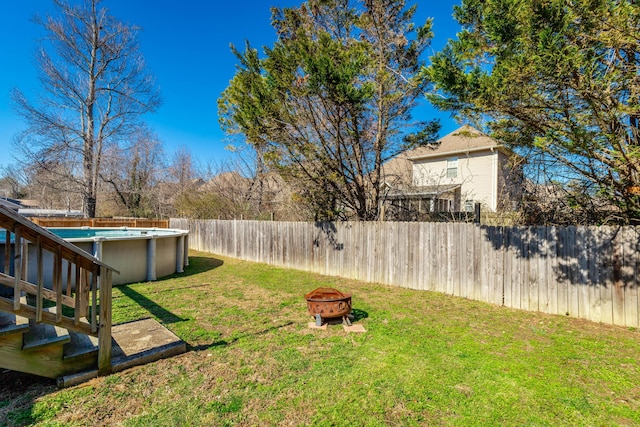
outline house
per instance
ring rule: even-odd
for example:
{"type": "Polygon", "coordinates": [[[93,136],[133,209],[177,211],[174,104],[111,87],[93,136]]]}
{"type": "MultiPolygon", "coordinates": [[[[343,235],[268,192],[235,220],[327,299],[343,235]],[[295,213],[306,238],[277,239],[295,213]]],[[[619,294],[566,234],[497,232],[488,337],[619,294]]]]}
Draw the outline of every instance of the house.
{"type": "Polygon", "coordinates": [[[406,152],[386,163],[383,167],[387,192],[384,205],[386,219],[415,220],[433,213],[448,213],[473,212],[475,203],[480,203],[484,211],[496,212],[513,209],[513,205],[518,198],[522,183],[521,168],[514,166],[519,158],[505,146],[470,126],[463,126],[440,139],[436,144],[406,152]]]}

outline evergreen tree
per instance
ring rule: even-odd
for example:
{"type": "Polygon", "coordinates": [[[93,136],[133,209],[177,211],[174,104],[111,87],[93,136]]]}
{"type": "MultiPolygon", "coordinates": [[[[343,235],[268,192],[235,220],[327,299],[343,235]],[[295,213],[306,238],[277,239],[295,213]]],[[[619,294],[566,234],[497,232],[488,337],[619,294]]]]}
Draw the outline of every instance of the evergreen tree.
{"type": "Polygon", "coordinates": [[[432,59],[432,63],[426,70],[426,77],[435,83],[437,91],[428,98],[441,109],[457,111],[461,115],[486,125],[493,135],[517,148],[527,148],[560,166],[553,168],[555,182],[577,182],[590,196],[608,198],[607,210],[625,221],[637,221],[640,216],[640,9],[634,0],[463,0],[462,5],[455,8],[454,16],[464,29],[432,59]]]}
{"type": "Polygon", "coordinates": [[[295,185],[301,195],[313,205],[316,219],[352,218],[372,220],[378,217],[382,195],[381,166],[386,160],[407,149],[433,141],[439,127],[437,122],[413,123],[411,112],[422,97],[427,83],[418,76],[424,62],[420,56],[431,39],[431,20],[416,28],[411,21],[416,9],[405,7],[405,1],[369,0],[358,2],[343,0],[309,0],[297,8],[273,9],[273,24],[279,39],[272,48],[265,48],[263,58],[248,42],[243,53],[233,49],[240,62],[236,75],[218,101],[222,125],[227,131],[240,133],[254,146],[267,166],[276,168],[284,178],[295,185]]]}

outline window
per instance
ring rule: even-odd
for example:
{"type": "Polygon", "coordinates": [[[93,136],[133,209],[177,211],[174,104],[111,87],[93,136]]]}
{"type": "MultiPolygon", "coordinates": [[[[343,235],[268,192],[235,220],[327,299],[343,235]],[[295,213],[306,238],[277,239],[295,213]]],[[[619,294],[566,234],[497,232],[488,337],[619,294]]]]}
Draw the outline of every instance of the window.
{"type": "Polygon", "coordinates": [[[448,159],[447,160],[447,167],[446,174],[447,178],[457,178],[458,159],[457,157],[453,157],[448,159]]]}
{"type": "Polygon", "coordinates": [[[474,201],[472,200],[466,200],[465,203],[465,211],[468,212],[473,212],[474,210],[474,201]]]}

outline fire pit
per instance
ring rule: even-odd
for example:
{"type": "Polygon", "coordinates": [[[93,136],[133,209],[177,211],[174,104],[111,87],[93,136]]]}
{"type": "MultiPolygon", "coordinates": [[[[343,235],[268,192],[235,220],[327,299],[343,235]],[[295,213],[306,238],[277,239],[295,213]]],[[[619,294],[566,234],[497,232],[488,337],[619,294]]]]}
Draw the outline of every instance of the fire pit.
{"type": "Polygon", "coordinates": [[[308,313],[317,319],[326,319],[341,318],[350,326],[350,321],[348,316],[352,308],[351,295],[343,293],[333,288],[322,288],[322,287],[304,295],[307,302],[308,313]]]}

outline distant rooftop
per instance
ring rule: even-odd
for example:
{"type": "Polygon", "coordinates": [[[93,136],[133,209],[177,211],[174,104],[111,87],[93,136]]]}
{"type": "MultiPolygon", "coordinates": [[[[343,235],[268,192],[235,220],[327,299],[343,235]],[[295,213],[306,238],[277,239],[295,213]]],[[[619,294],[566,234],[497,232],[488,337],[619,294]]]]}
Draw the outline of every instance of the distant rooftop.
{"type": "Polygon", "coordinates": [[[18,208],[18,213],[24,216],[29,217],[67,217],[80,218],[84,217],[83,211],[71,210],[44,209],[30,208],[18,208]]]}
{"type": "Polygon", "coordinates": [[[465,154],[470,152],[500,148],[505,148],[500,143],[474,128],[468,125],[464,125],[440,139],[437,143],[430,146],[420,147],[407,153],[410,160],[416,160],[447,155],[458,154],[465,154]]]}

